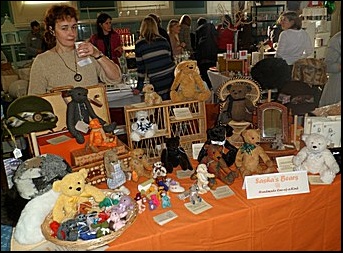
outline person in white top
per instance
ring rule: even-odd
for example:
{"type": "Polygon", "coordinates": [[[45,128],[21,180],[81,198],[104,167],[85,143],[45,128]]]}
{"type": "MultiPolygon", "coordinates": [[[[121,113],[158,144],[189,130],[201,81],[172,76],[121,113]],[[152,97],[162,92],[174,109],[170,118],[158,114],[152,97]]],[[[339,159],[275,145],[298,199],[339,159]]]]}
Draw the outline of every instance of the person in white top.
{"type": "Polygon", "coordinates": [[[296,12],[292,11],[288,11],[281,14],[278,21],[281,25],[283,31],[280,34],[277,46],[276,51],[275,57],[284,59],[292,70],[293,63],[300,59],[306,58],[313,54],[314,48],[310,37],[306,31],[302,29],[302,23],[301,19],[296,12]]]}

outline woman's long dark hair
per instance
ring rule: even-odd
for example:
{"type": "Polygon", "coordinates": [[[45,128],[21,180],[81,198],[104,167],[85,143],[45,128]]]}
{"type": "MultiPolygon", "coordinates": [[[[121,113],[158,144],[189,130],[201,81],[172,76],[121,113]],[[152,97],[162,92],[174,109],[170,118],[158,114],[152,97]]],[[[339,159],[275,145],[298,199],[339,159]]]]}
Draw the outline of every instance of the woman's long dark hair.
{"type": "MultiPolygon", "coordinates": [[[[104,36],[103,30],[101,26],[101,25],[107,21],[107,19],[113,20],[112,19],[112,17],[106,13],[101,13],[97,18],[96,25],[98,38],[101,38],[101,40],[104,36]]],[[[112,32],[111,30],[110,34],[112,32]]]]}

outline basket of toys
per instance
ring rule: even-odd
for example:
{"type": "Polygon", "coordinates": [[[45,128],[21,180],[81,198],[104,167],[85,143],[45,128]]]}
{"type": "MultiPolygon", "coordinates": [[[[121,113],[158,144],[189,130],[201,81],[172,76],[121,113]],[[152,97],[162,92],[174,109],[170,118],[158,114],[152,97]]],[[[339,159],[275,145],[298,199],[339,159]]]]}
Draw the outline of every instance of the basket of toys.
{"type": "Polygon", "coordinates": [[[135,221],[138,213],[138,205],[134,199],[120,191],[105,189],[104,191],[106,198],[100,203],[98,203],[91,197],[88,202],[84,202],[79,205],[79,213],[72,219],[65,220],[58,225],[58,229],[56,228],[56,223],[52,218],[52,211],[47,215],[41,226],[42,233],[47,240],[57,245],[65,247],[72,250],[75,249],[92,250],[96,248],[104,246],[117,238],[135,221]]]}

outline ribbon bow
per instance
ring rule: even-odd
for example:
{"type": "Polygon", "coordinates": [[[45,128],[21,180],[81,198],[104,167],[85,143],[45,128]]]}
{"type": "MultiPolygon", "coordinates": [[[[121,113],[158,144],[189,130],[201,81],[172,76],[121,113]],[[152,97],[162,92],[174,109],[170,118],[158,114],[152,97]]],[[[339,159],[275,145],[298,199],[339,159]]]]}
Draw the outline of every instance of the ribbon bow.
{"type": "Polygon", "coordinates": [[[223,141],[215,141],[211,140],[211,144],[215,145],[224,146],[225,142],[225,140],[223,141]]]}
{"type": "Polygon", "coordinates": [[[253,150],[254,150],[256,146],[252,144],[246,143],[245,143],[241,146],[240,150],[242,153],[247,152],[250,156],[253,150]]]}

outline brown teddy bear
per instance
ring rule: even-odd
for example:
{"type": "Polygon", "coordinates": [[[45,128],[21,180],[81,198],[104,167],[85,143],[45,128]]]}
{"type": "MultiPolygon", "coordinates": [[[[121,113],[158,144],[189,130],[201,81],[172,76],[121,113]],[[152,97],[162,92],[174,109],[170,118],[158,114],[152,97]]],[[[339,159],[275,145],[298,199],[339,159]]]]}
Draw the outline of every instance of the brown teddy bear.
{"type": "MultiPolygon", "coordinates": [[[[234,170],[227,166],[226,162],[223,157],[223,149],[224,149],[223,145],[211,144],[205,144],[206,155],[201,159],[200,164],[206,164],[207,168],[208,168],[208,172],[214,174],[216,178],[220,179],[222,182],[228,185],[231,185],[239,175],[238,171],[234,170]]],[[[216,182],[214,182],[210,178],[209,182],[209,186],[212,190],[215,186],[216,182]]],[[[192,180],[196,179],[196,170],[191,176],[192,180]]]]}
{"type": "Polygon", "coordinates": [[[175,69],[175,78],[173,83],[171,89],[170,95],[172,102],[178,102],[195,100],[204,101],[208,100],[211,95],[211,91],[207,88],[205,83],[202,79],[199,73],[196,61],[190,60],[180,62],[175,69]]]}
{"type": "Polygon", "coordinates": [[[232,120],[240,122],[241,121],[245,121],[252,122],[252,113],[255,109],[255,106],[252,101],[245,96],[251,91],[252,87],[251,86],[240,82],[237,82],[232,85],[227,86],[228,92],[229,90],[229,95],[227,96],[225,101],[219,101],[224,104],[224,105],[219,116],[218,120],[220,124],[227,124],[232,120]]]}
{"type": "Polygon", "coordinates": [[[88,175],[88,171],[84,168],[76,172],[70,173],[64,176],[62,180],[58,180],[54,182],[52,188],[55,192],[59,192],[60,194],[53,208],[52,213],[52,220],[56,221],[60,223],[67,219],[73,218],[77,214],[79,205],[84,202],[89,201],[89,197],[93,197],[96,202],[100,203],[105,197],[103,191],[89,184],[86,184],[86,179],[88,175]]]}
{"type": "Polygon", "coordinates": [[[146,84],[143,88],[144,97],[144,101],[148,106],[157,105],[162,103],[162,99],[160,95],[154,91],[154,86],[151,84],[146,84]]]}
{"type": "Polygon", "coordinates": [[[142,176],[148,178],[148,179],[152,178],[152,165],[149,164],[146,156],[145,153],[144,149],[140,148],[138,148],[131,150],[130,153],[129,152],[131,159],[129,163],[129,165],[132,171],[132,179],[134,182],[138,182],[140,176],[141,177],[142,176]]]}
{"type": "Polygon", "coordinates": [[[235,165],[240,172],[243,178],[246,176],[257,174],[271,173],[275,171],[273,163],[262,147],[258,144],[260,140],[260,129],[247,129],[242,132],[242,136],[244,140],[244,144],[240,147],[237,153],[235,161],[235,165]],[[260,163],[260,157],[267,167],[267,168],[261,166],[260,163]]]}

